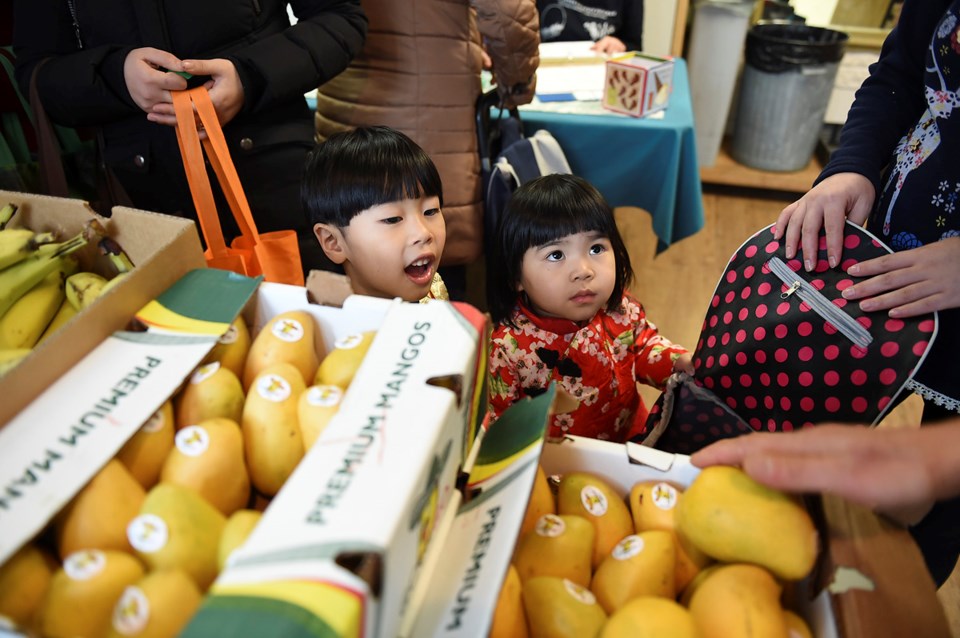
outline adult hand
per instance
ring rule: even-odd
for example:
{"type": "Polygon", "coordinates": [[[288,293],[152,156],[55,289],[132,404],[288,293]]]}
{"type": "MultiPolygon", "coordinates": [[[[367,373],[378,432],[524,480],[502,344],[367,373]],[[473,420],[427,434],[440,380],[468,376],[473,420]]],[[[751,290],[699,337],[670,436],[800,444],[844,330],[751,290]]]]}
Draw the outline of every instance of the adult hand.
{"type": "Polygon", "coordinates": [[[843,229],[845,220],[861,225],[865,222],[873,206],[876,194],[872,182],[862,175],[855,173],[838,173],[823,180],[799,199],[782,210],[775,224],[775,239],[783,239],[786,257],[790,260],[796,255],[798,244],[802,251],[805,269],[810,272],[816,265],[819,243],[819,234],[822,227],[826,230],[828,261],[832,268],[839,264],[842,255],[843,229]]]}
{"type": "Polygon", "coordinates": [[[625,44],[617,38],[612,36],[606,36],[594,42],[591,49],[599,53],[607,55],[625,52],[626,48],[625,44]]]}
{"type": "Polygon", "coordinates": [[[889,310],[889,316],[896,318],[912,317],[937,310],[960,307],[960,280],[956,277],[960,270],[960,236],[945,239],[913,249],[905,250],[858,263],[850,267],[846,273],[859,277],[869,277],[843,290],[842,295],[847,300],[862,300],[859,305],[863,311],[889,310]]]}
{"type": "Polygon", "coordinates": [[[759,482],[773,488],[793,492],[819,492],[830,493],[882,512],[912,513],[901,518],[916,519],[928,509],[933,500],[944,497],[957,488],[955,472],[948,469],[950,450],[955,449],[956,442],[942,451],[948,440],[960,441],[960,421],[955,423],[918,428],[890,428],[870,429],[862,426],[827,424],[787,433],[756,433],[719,441],[693,454],[690,462],[699,467],[721,464],[741,466],[746,473],[759,482]]]}
{"type": "MultiPolygon", "coordinates": [[[[243,106],[245,97],[242,85],[235,67],[231,61],[220,58],[204,60],[184,60],[180,66],[182,70],[197,76],[211,76],[204,85],[208,91],[218,117],[219,125],[224,126],[233,119],[243,106]]],[[[176,117],[171,100],[170,104],[157,104],[148,119],[173,126],[176,124],[176,117]]],[[[201,139],[206,132],[200,131],[201,139]]]]}
{"type": "Polygon", "coordinates": [[[123,72],[127,88],[136,105],[148,114],[147,118],[151,119],[150,114],[157,105],[168,105],[172,112],[172,98],[169,91],[186,89],[186,80],[179,75],[160,69],[180,70],[181,61],[172,53],[149,47],[135,49],[128,54],[124,62],[123,72]]]}
{"type": "Polygon", "coordinates": [[[673,368],[674,372],[683,372],[693,376],[695,369],[692,360],[692,355],[688,353],[682,355],[675,360],[673,368]]]}

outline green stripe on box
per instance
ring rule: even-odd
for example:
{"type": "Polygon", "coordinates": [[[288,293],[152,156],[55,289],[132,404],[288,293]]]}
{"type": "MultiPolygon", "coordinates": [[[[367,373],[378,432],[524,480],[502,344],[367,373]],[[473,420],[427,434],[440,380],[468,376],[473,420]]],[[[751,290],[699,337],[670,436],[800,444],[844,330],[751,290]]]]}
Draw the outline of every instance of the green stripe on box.
{"type": "Polygon", "coordinates": [[[290,603],[273,599],[255,597],[213,595],[206,598],[198,612],[179,636],[183,638],[341,638],[325,621],[303,608],[290,603]]]}
{"type": "Polygon", "coordinates": [[[157,302],[173,312],[192,319],[230,324],[240,312],[257,289],[262,277],[251,278],[228,271],[210,268],[190,270],[157,298],[157,302]]]}
{"type": "Polygon", "coordinates": [[[544,436],[549,413],[556,391],[555,383],[552,382],[545,393],[536,397],[522,399],[511,405],[489,429],[485,434],[476,461],[476,465],[486,465],[502,461],[523,450],[544,436]]]}

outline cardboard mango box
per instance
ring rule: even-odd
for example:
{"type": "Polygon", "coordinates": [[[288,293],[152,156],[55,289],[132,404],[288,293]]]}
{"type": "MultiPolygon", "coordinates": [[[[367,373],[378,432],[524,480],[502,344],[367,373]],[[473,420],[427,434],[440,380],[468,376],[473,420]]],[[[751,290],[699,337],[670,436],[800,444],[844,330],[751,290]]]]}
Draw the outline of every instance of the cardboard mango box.
{"type": "Polygon", "coordinates": [[[673,59],[656,57],[638,52],[629,52],[606,61],[604,92],[601,100],[602,106],[608,110],[636,117],[641,117],[667,108],[673,84],[673,59]]]}
{"type": "MultiPolygon", "coordinates": [[[[202,268],[190,271],[134,313],[141,328],[117,330],[96,344],[71,367],[56,376],[48,370],[38,394],[0,428],[0,564],[39,533],[66,504],[179,387],[212,348],[255,291],[259,281],[220,270],[202,268]]],[[[99,314],[94,306],[89,316],[79,315],[67,328],[88,326],[99,314]]],[[[58,354],[46,348],[30,356],[44,362],[58,354]]],[[[131,321],[131,314],[119,317],[123,327],[131,321]]],[[[121,298],[125,286],[114,289],[121,298]]],[[[6,392],[8,385],[5,377],[0,385],[6,392]]]]}
{"type": "MultiPolygon", "coordinates": [[[[205,267],[199,236],[193,222],[186,219],[124,207],[115,207],[111,218],[100,217],[82,200],[60,198],[0,190],[0,205],[10,202],[20,206],[9,227],[27,227],[37,231],[54,231],[60,239],[67,239],[79,233],[90,218],[99,219],[109,233],[127,252],[136,267],[126,279],[37,347],[33,353],[0,379],[4,399],[0,404],[0,427],[9,421],[52,382],[76,364],[80,359],[114,332],[121,329],[135,312],[170,286],[191,269],[205,267]]],[[[112,274],[108,260],[100,255],[95,245],[87,245],[76,253],[83,270],[112,274]]]]}
{"type": "MultiPolygon", "coordinates": [[[[522,406],[488,449],[490,430],[483,436],[462,504],[445,539],[442,562],[431,565],[424,578],[429,581],[418,600],[417,620],[409,636],[460,637],[487,635],[491,616],[513,550],[539,460],[548,475],[580,471],[595,472],[624,494],[640,480],[670,480],[686,486],[699,473],[686,456],[670,454],[634,444],[623,445],[571,436],[558,441],[538,441],[533,424],[545,422],[551,398],[546,395],[517,405],[522,406]]],[[[817,638],[897,636],[940,638],[950,635],[945,615],[919,552],[907,531],[841,499],[826,496],[811,499],[811,513],[818,525],[822,547],[820,557],[812,575],[796,588],[797,604],[817,638]]]]}
{"type": "Polygon", "coordinates": [[[326,339],[337,339],[376,328],[377,334],[333,419],[268,506],[256,528],[212,586],[202,606],[183,633],[183,637],[272,635],[299,636],[397,636],[412,590],[440,521],[460,502],[456,482],[476,426],[484,375],[486,318],[467,305],[438,302],[415,304],[358,296],[346,297],[342,309],[310,303],[304,288],[265,283],[260,286],[251,315],[252,333],[279,312],[301,308],[312,314],[326,339]]]}

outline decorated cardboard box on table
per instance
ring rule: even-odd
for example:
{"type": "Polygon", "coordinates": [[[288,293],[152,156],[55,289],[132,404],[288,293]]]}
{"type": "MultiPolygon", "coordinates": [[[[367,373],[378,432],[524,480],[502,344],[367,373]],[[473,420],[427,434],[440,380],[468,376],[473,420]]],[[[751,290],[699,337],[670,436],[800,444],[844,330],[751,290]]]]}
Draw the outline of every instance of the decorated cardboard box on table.
{"type": "Polygon", "coordinates": [[[673,60],[669,58],[661,58],[637,52],[630,52],[606,61],[605,83],[601,101],[603,107],[612,111],[636,117],[642,117],[667,108],[672,87],[673,71],[673,60]]]}

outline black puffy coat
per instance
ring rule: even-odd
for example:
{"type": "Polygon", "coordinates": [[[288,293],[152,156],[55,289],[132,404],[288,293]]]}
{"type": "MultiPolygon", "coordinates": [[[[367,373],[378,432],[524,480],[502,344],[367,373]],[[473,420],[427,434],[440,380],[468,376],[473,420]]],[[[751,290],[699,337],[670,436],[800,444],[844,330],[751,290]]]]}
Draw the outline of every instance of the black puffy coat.
{"type": "Polygon", "coordinates": [[[145,113],[136,106],[125,85],[123,62],[132,49],[148,46],[168,51],[182,59],[227,58],[234,63],[244,88],[245,102],[242,110],[224,129],[235,165],[261,231],[296,227],[309,245],[314,242],[299,202],[299,186],[306,154],[314,144],[314,123],[303,94],[340,73],[362,48],[368,23],[358,0],[118,0],[16,0],[14,22],[14,50],[17,57],[17,80],[25,95],[33,68],[43,59],[50,58],[37,73],[38,94],[53,122],[74,127],[97,127],[102,134],[103,156],[139,208],[196,218],[173,128],[147,121],[145,113]],[[286,5],[290,5],[298,22],[291,27],[286,5]],[[74,29],[71,7],[77,19],[74,29]]]}

